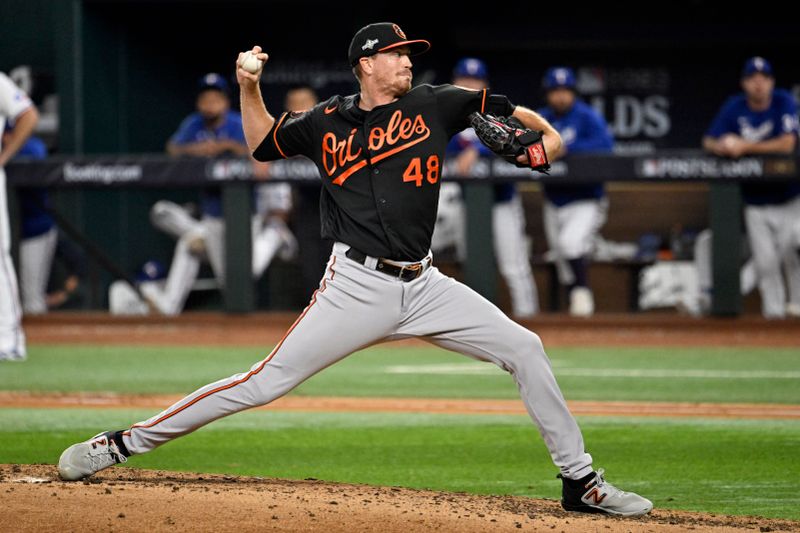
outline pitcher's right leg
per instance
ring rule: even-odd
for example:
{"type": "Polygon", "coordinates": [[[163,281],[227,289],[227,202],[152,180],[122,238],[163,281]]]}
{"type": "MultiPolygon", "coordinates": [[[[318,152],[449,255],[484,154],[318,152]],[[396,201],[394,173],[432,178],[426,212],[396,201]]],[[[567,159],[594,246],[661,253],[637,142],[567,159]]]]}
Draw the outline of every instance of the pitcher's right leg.
{"type": "Polygon", "coordinates": [[[191,432],[216,419],[253,407],[266,404],[285,394],[311,376],[355,351],[387,336],[393,331],[399,318],[401,294],[400,286],[388,278],[375,280],[376,274],[364,275],[364,268],[335,251],[328,265],[325,277],[310,303],[270,354],[251,368],[249,372],[238,374],[203,387],[151,418],[135,425],[120,435],[104,434],[66,449],[58,467],[64,479],[79,479],[116,463],[120,455],[145,453],[166,442],[191,432]]]}
{"type": "Polygon", "coordinates": [[[392,312],[390,297],[380,294],[382,287],[361,285],[350,276],[359,273],[338,256],[333,255],[325,278],[309,304],[282,339],[267,357],[254,365],[249,372],[238,374],[205,386],[148,420],[134,425],[124,433],[124,445],[134,454],[146,452],[176,437],[187,434],[214,420],[252,407],[266,404],[284,395],[308,378],[356,350],[388,335],[396,323],[399,310],[392,312]]]}

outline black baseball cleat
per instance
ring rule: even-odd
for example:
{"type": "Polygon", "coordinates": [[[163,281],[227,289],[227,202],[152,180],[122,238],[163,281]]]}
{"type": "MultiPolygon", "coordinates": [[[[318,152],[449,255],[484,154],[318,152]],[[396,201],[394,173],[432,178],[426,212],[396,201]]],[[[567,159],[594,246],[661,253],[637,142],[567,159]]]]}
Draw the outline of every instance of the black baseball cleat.
{"type": "Polygon", "coordinates": [[[562,496],[561,505],[566,511],[589,513],[601,513],[619,516],[641,516],[652,510],[653,504],[649,500],[631,492],[624,492],[606,481],[603,476],[604,470],[600,469],[579,480],[571,480],[558,475],[562,480],[562,496]]]}

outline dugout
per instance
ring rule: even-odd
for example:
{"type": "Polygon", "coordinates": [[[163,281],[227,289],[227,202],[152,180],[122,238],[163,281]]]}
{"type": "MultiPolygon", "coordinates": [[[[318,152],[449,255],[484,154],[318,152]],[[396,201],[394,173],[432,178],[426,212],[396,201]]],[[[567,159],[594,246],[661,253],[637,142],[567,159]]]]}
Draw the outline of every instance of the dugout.
{"type": "MultiPolygon", "coordinates": [[[[267,85],[267,99],[279,100],[287,85],[309,82],[323,95],[354,90],[343,56],[352,33],[364,23],[378,19],[395,20],[411,33],[433,40],[433,52],[414,61],[417,81],[448,82],[450,67],[465,54],[482,56],[490,64],[493,88],[532,108],[542,103],[538,83],[545,68],[557,62],[598,74],[588,78],[597,88],[588,98],[606,114],[623,155],[696,147],[703,130],[724,98],[735,90],[742,59],[756,53],[769,57],[777,73],[778,85],[799,91],[800,67],[793,56],[800,39],[788,19],[759,26],[731,15],[719,15],[712,2],[683,1],[672,5],[669,14],[641,14],[637,2],[623,2],[610,6],[573,5],[568,16],[553,6],[520,6],[514,17],[502,16],[489,20],[462,9],[447,11],[442,18],[429,14],[419,17],[421,3],[407,2],[400,14],[392,4],[372,3],[338,11],[321,2],[252,2],[13,0],[0,4],[0,69],[7,71],[22,64],[29,66],[38,102],[49,91],[58,95],[58,131],[48,140],[55,153],[79,155],[161,153],[165,141],[192,107],[192,90],[198,76],[209,71],[226,71],[237,51],[260,39],[269,40],[272,74],[267,85]]],[[[169,258],[173,242],[151,228],[145,217],[148,207],[162,196],[181,201],[194,197],[191,190],[110,189],[60,190],[55,198],[59,209],[124,267],[131,271],[152,255],[169,258]]],[[[708,202],[734,211],[738,201],[735,184],[715,186],[708,202]]],[[[101,307],[108,276],[97,270],[97,297],[86,305],[101,307]]],[[[479,275],[470,281],[487,294],[494,291],[492,276],[479,275]]],[[[529,196],[528,225],[540,223],[533,190],[529,196]]],[[[265,303],[277,307],[297,305],[272,296],[265,303]]],[[[738,297],[732,297],[721,313],[736,313],[738,297]]],[[[478,191],[470,201],[479,213],[484,199],[478,191]]],[[[642,184],[641,197],[660,194],[642,184]]],[[[487,240],[473,233],[476,245],[486,246],[487,240]]],[[[704,192],[691,192],[693,206],[704,192]]],[[[720,247],[729,248],[736,243],[720,240],[720,247]]]]}

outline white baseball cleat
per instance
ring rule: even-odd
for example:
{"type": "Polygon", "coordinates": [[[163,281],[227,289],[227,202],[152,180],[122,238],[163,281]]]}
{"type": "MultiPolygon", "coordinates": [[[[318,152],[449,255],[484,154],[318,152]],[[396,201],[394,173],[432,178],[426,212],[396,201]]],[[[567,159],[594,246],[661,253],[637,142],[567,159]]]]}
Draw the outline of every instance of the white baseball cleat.
{"type": "Polygon", "coordinates": [[[113,439],[114,432],[103,432],[86,441],[75,444],[66,449],[59,458],[58,469],[61,479],[67,481],[80,480],[108,467],[127,461],[127,457],[120,449],[113,439]]]}
{"type": "Polygon", "coordinates": [[[570,315],[580,317],[588,317],[594,314],[594,304],[593,295],[590,289],[586,287],[576,286],[570,293],[570,306],[569,311],[570,315]]]}
{"type": "Polygon", "coordinates": [[[651,501],[634,493],[622,491],[606,481],[603,476],[604,470],[601,469],[579,480],[571,480],[562,477],[563,487],[561,505],[567,511],[590,513],[602,513],[611,515],[632,517],[644,515],[652,510],[653,506],[651,501]]]}
{"type": "Polygon", "coordinates": [[[0,361],[11,361],[20,362],[25,361],[27,357],[25,353],[18,350],[13,350],[11,351],[0,351],[0,361]]]}

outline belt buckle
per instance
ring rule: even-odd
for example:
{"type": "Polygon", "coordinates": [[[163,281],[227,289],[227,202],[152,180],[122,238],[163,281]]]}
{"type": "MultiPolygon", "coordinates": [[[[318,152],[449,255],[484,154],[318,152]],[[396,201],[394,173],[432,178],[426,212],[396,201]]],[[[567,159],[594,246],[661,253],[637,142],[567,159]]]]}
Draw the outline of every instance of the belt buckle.
{"type": "Polygon", "coordinates": [[[407,280],[409,281],[413,280],[419,277],[423,269],[422,262],[420,262],[407,265],[403,265],[400,270],[399,277],[405,280],[404,274],[406,271],[413,272],[413,277],[411,277],[407,280]]]}

